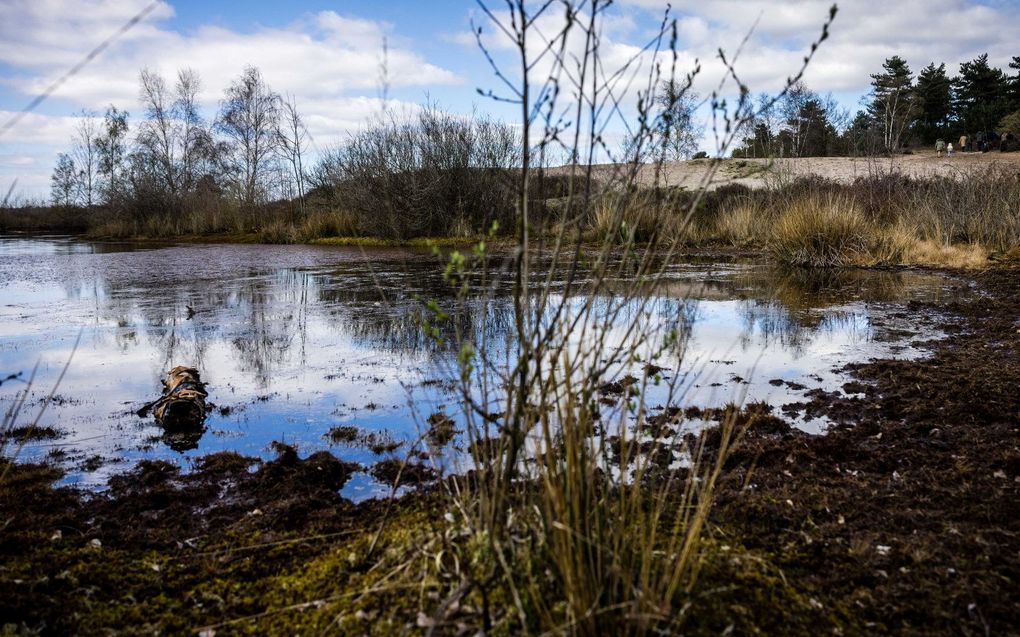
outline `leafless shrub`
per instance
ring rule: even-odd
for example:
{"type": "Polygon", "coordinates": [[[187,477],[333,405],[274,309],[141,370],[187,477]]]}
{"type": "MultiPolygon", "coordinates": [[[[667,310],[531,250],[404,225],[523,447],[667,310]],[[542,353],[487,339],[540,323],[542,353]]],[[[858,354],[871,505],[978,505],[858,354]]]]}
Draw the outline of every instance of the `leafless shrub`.
{"type": "Polygon", "coordinates": [[[462,233],[483,233],[495,223],[510,227],[514,216],[513,175],[518,163],[518,135],[508,126],[497,121],[480,118],[464,119],[447,114],[432,105],[409,117],[393,115],[369,128],[354,134],[329,154],[317,171],[319,188],[329,190],[333,199],[356,217],[359,232],[376,236],[399,238],[446,235],[458,230],[462,233]]]}

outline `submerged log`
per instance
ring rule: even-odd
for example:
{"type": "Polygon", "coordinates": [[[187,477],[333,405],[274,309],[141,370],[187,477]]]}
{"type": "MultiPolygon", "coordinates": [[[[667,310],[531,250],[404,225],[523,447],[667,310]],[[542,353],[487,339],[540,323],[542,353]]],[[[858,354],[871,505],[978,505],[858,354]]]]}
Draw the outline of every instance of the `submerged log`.
{"type": "Polygon", "coordinates": [[[207,409],[206,400],[207,392],[197,369],[191,367],[177,366],[170,370],[162,382],[164,386],[163,395],[153,405],[153,414],[157,422],[166,430],[184,430],[200,428],[204,421],[207,409]]]}

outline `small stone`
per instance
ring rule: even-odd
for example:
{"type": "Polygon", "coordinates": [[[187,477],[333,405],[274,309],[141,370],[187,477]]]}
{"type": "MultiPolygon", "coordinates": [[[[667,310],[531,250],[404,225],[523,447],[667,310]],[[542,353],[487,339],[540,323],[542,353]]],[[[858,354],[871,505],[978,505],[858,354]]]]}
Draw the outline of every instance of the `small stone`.
{"type": "Polygon", "coordinates": [[[93,538],[88,543],[89,547],[93,549],[102,549],[102,543],[98,538],[93,538]]]}

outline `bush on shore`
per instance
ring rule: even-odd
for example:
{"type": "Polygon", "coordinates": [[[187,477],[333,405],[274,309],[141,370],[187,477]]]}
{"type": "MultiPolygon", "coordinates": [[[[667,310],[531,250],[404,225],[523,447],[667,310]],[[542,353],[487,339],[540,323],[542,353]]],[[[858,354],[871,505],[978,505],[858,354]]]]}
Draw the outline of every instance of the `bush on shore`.
{"type": "MultiPolygon", "coordinates": [[[[761,251],[784,263],[814,266],[901,264],[978,268],[990,258],[1020,258],[1020,177],[995,165],[986,170],[947,177],[911,178],[896,174],[864,177],[848,184],[810,176],[757,189],[729,184],[698,196],[687,190],[640,188],[623,191],[606,189],[589,200],[571,192],[567,176],[546,172],[531,180],[533,219],[547,231],[580,209],[587,209],[578,228],[595,242],[614,236],[640,242],[679,238],[686,245],[720,244],[761,251]]],[[[211,197],[185,210],[146,216],[123,215],[111,210],[27,205],[0,208],[0,230],[82,231],[95,238],[112,238],[232,235],[266,243],[309,242],[328,238],[399,239],[476,236],[487,232],[495,220],[502,229],[513,229],[516,214],[514,158],[499,151],[506,132],[451,118],[437,122],[422,121],[368,130],[341,155],[334,155],[333,176],[319,175],[319,185],[303,202],[282,201],[264,205],[256,215],[211,197]],[[395,166],[380,154],[385,146],[409,162],[395,166]],[[503,168],[493,168],[486,157],[501,157],[503,168]]]]}

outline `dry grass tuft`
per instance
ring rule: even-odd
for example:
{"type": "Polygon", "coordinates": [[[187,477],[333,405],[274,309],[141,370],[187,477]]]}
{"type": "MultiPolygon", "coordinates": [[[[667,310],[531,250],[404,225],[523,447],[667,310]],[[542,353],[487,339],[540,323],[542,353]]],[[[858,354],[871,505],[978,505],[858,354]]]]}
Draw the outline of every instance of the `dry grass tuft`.
{"type": "Polygon", "coordinates": [[[345,210],[329,209],[331,210],[312,211],[307,216],[295,229],[295,237],[297,241],[306,242],[315,239],[333,237],[351,237],[358,236],[357,218],[345,210]]]}
{"type": "Polygon", "coordinates": [[[795,199],[782,210],[772,228],[768,244],[768,251],[780,261],[792,265],[823,267],[856,265],[869,260],[869,251],[874,235],[874,226],[868,221],[860,207],[851,197],[830,195],[826,196],[811,196],[795,199]]]}
{"type": "Polygon", "coordinates": [[[768,223],[768,216],[764,208],[753,202],[741,202],[723,210],[716,219],[714,233],[715,238],[736,246],[745,246],[753,244],[760,235],[762,225],[768,223]]]}

